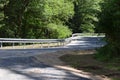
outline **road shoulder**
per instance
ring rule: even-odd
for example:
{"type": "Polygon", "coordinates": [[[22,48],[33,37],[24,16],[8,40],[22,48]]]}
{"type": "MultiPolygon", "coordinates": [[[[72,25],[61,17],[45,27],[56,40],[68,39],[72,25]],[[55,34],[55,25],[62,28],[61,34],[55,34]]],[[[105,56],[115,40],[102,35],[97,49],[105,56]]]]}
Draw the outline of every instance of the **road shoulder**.
{"type": "MultiPolygon", "coordinates": [[[[76,69],[72,67],[71,66],[66,64],[65,62],[61,61],[59,57],[63,56],[64,55],[71,55],[75,53],[78,53],[79,51],[72,50],[70,51],[59,51],[52,53],[48,53],[37,55],[34,57],[38,60],[36,61],[43,62],[45,64],[49,65],[56,68],[63,70],[66,70],[73,73],[74,74],[78,76],[89,78],[93,80],[111,80],[109,79],[105,76],[101,75],[96,75],[92,73],[88,72],[85,71],[81,69],[81,70],[76,69]]],[[[85,54],[84,51],[80,51],[84,53],[82,54],[85,54]]],[[[86,51],[89,52],[89,51],[90,50],[86,51]]],[[[89,53],[92,54],[92,53],[93,52],[89,53]]]]}

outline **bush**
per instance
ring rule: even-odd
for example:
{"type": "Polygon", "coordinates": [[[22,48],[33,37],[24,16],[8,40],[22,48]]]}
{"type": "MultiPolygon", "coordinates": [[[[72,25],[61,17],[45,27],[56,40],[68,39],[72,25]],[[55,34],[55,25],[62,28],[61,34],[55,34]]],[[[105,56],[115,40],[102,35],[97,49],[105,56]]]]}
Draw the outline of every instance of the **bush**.
{"type": "Polygon", "coordinates": [[[70,29],[66,26],[61,24],[57,24],[51,23],[47,25],[47,29],[50,34],[49,35],[50,37],[55,38],[65,38],[71,35],[72,33],[70,29]]]}
{"type": "Polygon", "coordinates": [[[98,60],[105,61],[111,61],[118,57],[119,59],[119,54],[117,50],[116,49],[117,47],[113,45],[109,44],[108,44],[103,47],[97,50],[97,54],[95,56],[98,60]]]}

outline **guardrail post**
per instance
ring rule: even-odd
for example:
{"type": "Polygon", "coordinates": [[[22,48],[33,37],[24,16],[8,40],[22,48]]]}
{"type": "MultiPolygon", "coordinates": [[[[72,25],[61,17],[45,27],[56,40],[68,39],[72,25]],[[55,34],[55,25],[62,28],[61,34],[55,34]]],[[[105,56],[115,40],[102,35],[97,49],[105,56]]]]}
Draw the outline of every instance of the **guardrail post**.
{"type": "Polygon", "coordinates": [[[49,43],[46,43],[46,45],[49,49],[49,43]]]}
{"type": "Polygon", "coordinates": [[[23,43],[23,49],[25,49],[25,45],[27,44],[23,43]]]}
{"type": "Polygon", "coordinates": [[[57,43],[58,45],[59,47],[59,42],[57,43]]]}
{"type": "Polygon", "coordinates": [[[13,41],[12,48],[14,48],[14,43],[13,41]]]}
{"type": "Polygon", "coordinates": [[[32,48],[34,48],[34,41],[33,44],[32,48]]]}
{"type": "Polygon", "coordinates": [[[2,47],[2,41],[1,43],[1,49],[2,47]]]}
{"type": "Polygon", "coordinates": [[[40,43],[40,47],[42,48],[42,43],[40,43]]]}
{"type": "Polygon", "coordinates": [[[62,42],[62,46],[64,46],[64,42],[62,42]]]}
{"type": "Polygon", "coordinates": [[[60,42],[60,46],[62,46],[62,42],[60,42]]]}

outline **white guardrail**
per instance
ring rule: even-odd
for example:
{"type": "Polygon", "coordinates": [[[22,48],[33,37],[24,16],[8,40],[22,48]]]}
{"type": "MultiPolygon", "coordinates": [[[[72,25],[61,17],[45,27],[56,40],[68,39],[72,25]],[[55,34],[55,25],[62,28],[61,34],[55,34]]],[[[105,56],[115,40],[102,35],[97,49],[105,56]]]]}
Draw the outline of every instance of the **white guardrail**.
{"type": "MultiPolygon", "coordinates": [[[[52,47],[61,46],[63,46],[69,43],[73,40],[78,40],[75,38],[84,37],[104,37],[104,36],[103,32],[102,34],[96,33],[84,33],[86,34],[80,33],[74,33],[76,34],[72,34],[72,37],[64,39],[25,39],[11,38],[0,38],[0,49],[4,49],[2,48],[7,47],[3,45],[5,44],[9,43],[7,44],[12,44],[11,48],[12,47],[13,48],[17,48],[16,45],[16,44],[20,44],[17,46],[21,46],[22,45],[24,49],[26,45],[27,44],[32,44],[33,45],[33,49],[35,45],[33,44],[40,44],[41,49],[43,46],[44,45],[48,45],[45,47],[51,47],[50,45],[50,44],[53,45],[52,47]],[[77,37],[78,36],[80,37],[77,37]],[[55,43],[57,44],[54,44],[55,43]]],[[[8,47],[10,47],[10,46],[6,46],[8,47]]]]}
{"type": "Polygon", "coordinates": [[[49,46],[50,48],[50,44],[54,43],[58,43],[54,46],[61,46],[65,44],[65,40],[63,39],[23,39],[9,38],[0,38],[0,48],[2,49],[3,48],[3,44],[7,43],[12,44],[12,48],[15,48],[15,44],[18,43],[19,44],[23,44],[22,47],[23,45],[25,49],[25,45],[28,43],[29,44],[33,44],[34,47],[34,44],[42,44],[40,45],[42,48],[43,44],[46,44],[48,48],[49,46]]]}
{"type": "Polygon", "coordinates": [[[105,33],[76,33],[71,35],[73,36],[72,37],[80,36],[83,37],[81,36],[88,37],[105,37],[105,33]]]}

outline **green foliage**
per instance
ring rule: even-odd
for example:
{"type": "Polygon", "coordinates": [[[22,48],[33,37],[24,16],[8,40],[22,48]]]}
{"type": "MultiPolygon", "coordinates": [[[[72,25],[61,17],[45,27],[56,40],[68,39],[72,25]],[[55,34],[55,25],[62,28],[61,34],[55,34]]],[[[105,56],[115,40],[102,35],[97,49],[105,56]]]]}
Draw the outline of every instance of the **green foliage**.
{"type": "Polygon", "coordinates": [[[105,32],[108,40],[109,41],[113,43],[117,41],[118,43],[120,40],[120,35],[119,37],[120,33],[120,10],[119,1],[117,0],[109,0],[111,1],[105,0],[105,3],[102,4],[102,11],[99,24],[100,24],[100,27],[99,27],[102,32],[105,32]]]}
{"type": "Polygon", "coordinates": [[[95,28],[94,24],[92,24],[88,22],[89,23],[86,22],[85,24],[81,24],[81,30],[83,33],[87,33],[90,32],[94,33],[94,28],[95,28]]]}
{"type": "MultiPolygon", "coordinates": [[[[28,6],[27,11],[25,13],[25,21],[29,27],[31,25],[34,27],[31,27],[33,31],[33,32],[30,33],[34,33],[35,38],[64,38],[71,34],[70,29],[65,26],[64,25],[64,24],[74,13],[73,7],[74,9],[74,7],[71,1],[59,0],[60,1],[56,0],[48,0],[44,1],[36,0],[36,3],[35,1],[31,1],[28,6]],[[64,32],[65,30],[69,32],[64,32]],[[36,29],[37,31],[37,32],[35,31],[36,29]],[[67,29],[69,30],[66,30],[67,29]]],[[[28,29],[27,27],[26,29],[28,29]]]]}
{"type": "Polygon", "coordinates": [[[4,13],[3,10],[4,6],[7,2],[7,0],[0,0],[0,26],[1,28],[4,24],[3,21],[4,17],[4,13]]]}
{"type": "Polygon", "coordinates": [[[55,22],[57,20],[58,22],[58,19],[62,21],[67,21],[71,16],[72,18],[73,13],[74,15],[74,9],[73,11],[74,7],[74,6],[72,2],[67,0],[45,0],[44,3],[45,1],[44,10],[42,13],[44,18],[51,22],[55,22]]]}
{"type": "MultiPolygon", "coordinates": [[[[4,20],[5,26],[1,27],[0,32],[1,33],[5,32],[4,33],[4,35],[1,34],[1,37],[8,37],[25,38],[53,38],[55,37],[53,36],[57,36],[55,38],[64,38],[68,36],[71,32],[70,31],[68,27],[63,25],[68,21],[68,19],[72,17],[74,13],[74,6],[72,1],[68,0],[17,0],[19,1],[13,0],[9,0],[8,5],[7,3],[4,7],[4,20]],[[56,35],[56,34],[49,36],[49,34],[51,31],[49,31],[49,25],[51,23],[56,24],[52,26],[54,27],[55,26],[61,30],[59,30],[55,31],[56,32],[60,35],[56,35]],[[68,31],[69,32],[64,32],[64,31],[68,31]],[[67,29],[69,30],[66,30],[67,29]]],[[[54,30],[55,29],[50,27],[50,29],[54,29],[52,30],[53,32],[54,34],[54,30]]]]}
{"type": "Polygon", "coordinates": [[[113,59],[114,57],[115,59],[115,55],[112,53],[116,52],[114,51],[114,47],[111,45],[107,45],[99,49],[98,50],[96,56],[97,59],[103,61],[109,61],[113,59]]]}
{"type": "Polygon", "coordinates": [[[78,32],[76,33],[81,32],[94,32],[95,27],[95,23],[99,21],[98,20],[97,16],[100,11],[100,7],[99,4],[101,0],[77,0],[74,2],[75,10],[74,8],[75,14],[72,20],[69,21],[72,22],[68,25],[70,25],[70,29],[71,27],[75,33],[78,32]]]}
{"type": "Polygon", "coordinates": [[[55,38],[62,38],[69,37],[72,33],[68,28],[67,26],[59,24],[57,24],[51,23],[47,25],[47,28],[50,33],[49,32],[49,36],[51,36],[55,38]]]}
{"type": "Polygon", "coordinates": [[[28,5],[28,2],[23,0],[17,0],[19,1],[14,0],[10,0],[7,2],[8,3],[4,5],[4,11],[3,9],[4,13],[4,24],[6,25],[1,28],[3,29],[0,29],[1,30],[5,33],[2,33],[5,35],[2,36],[1,34],[1,37],[12,37],[20,38],[21,36],[22,29],[21,28],[23,24],[22,23],[23,16],[26,5],[27,3],[28,5]]]}
{"type": "Polygon", "coordinates": [[[104,32],[106,35],[106,39],[107,45],[100,49],[99,53],[101,53],[98,55],[104,57],[102,58],[110,59],[111,57],[113,58],[120,57],[120,41],[119,43],[120,39],[120,35],[119,37],[120,33],[120,2],[119,2],[120,0],[104,0],[103,4],[102,2],[101,5],[102,11],[100,15],[99,26],[99,28],[100,32],[104,32]]]}

